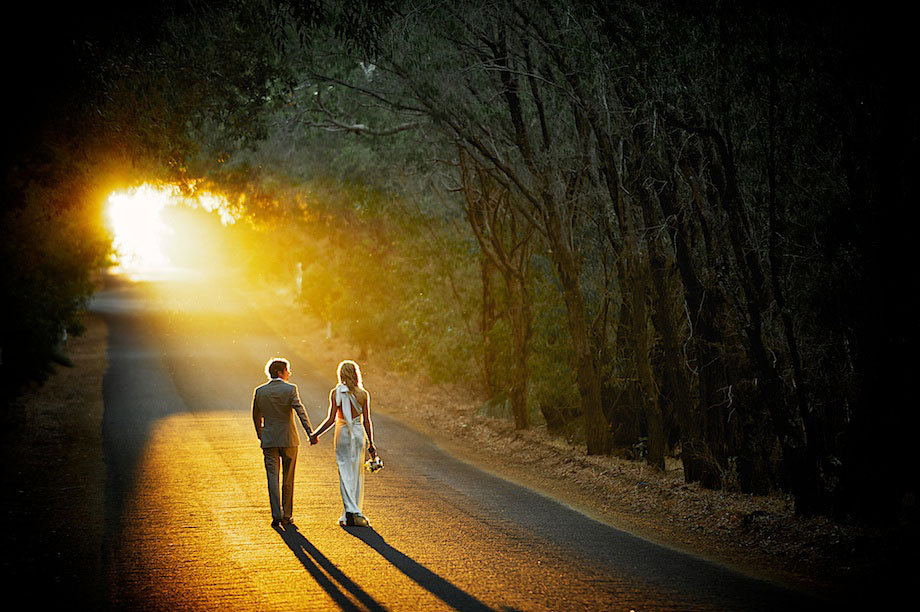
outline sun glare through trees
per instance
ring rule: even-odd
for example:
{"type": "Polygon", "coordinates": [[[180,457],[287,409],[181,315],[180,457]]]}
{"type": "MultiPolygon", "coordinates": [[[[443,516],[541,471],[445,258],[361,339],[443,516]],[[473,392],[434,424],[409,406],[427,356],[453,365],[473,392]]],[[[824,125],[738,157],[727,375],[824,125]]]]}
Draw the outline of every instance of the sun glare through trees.
{"type": "Polygon", "coordinates": [[[107,213],[109,226],[113,233],[113,240],[119,271],[131,276],[154,274],[166,271],[173,264],[163,251],[164,239],[173,231],[162,219],[162,209],[171,203],[172,193],[146,184],[130,190],[112,193],[108,199],[107,213]]]}
{"type": "Polygon", "coordinates": [[[199,209],[208,213],[214,212],[222,225],[232,224],[236,220],[227,211],[227,201],[221,196],[206,192],[190,197],[184,196],[175,185],[152,185],[146,183],[137,187],[114,192],[108,197],[106,209],[106,222],[112,233],[117,266],[113,270],[136,280],[182,276],[190,271],[213,266],[216,262],[217,249],[209,248],[208,244],[213,235],[213,227],[204,227],[199,216],[189,214],[191,209],[199,209]]]}

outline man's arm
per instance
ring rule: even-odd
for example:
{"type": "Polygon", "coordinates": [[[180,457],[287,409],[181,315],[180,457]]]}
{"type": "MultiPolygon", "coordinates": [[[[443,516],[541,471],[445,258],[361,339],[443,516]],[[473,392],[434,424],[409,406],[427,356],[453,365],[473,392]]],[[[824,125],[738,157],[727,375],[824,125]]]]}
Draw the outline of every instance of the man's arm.
{"type": "Polygon", "coordinates": [[[296,412],[306,433],[313,444],[313,432],[311,423],[303,405],[299,397],[299,394],[296,385],[292,385],[293,387],[291,401],[291,405],[296,412]]]}
{"type": "Polygon", "coordinates": [[[256,394],[254,391],[253,395],[252,408],[252,416],[257,436],[261,441],[261,434],[263,425],[263,421],[262,412],[258,405],[256,398],[256,394]]]}

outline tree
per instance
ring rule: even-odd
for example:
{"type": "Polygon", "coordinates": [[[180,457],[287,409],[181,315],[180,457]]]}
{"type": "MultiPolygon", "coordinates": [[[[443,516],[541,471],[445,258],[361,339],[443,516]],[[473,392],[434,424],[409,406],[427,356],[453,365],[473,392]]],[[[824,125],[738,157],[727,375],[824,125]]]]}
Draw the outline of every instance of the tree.
{"type": "Polygon", "coordinates": [[[493,181],[485,169],[475,166],[471,155],[460,148],[458,152],[462,190],[466,200],[467,219],[483,253],[493,267],[499,271],[504,282],[507,312],[511,330],[512,363],[508,390],[512,415],[517,429],[527,429],[531,423],[527,404],[528,388],[528,360],[532,327],[532,308],[528,276],[530,260],[530,245],[535,233],[534,228],[522,220],[518,211],[507,201],[512,195],[493,181]]]}

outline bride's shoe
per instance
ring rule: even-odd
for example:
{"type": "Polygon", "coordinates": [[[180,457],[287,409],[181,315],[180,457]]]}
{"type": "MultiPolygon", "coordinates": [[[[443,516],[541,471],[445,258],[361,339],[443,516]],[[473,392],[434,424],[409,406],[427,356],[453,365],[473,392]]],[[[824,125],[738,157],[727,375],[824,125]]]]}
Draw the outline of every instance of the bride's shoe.
{"type": "Polygon", "coordinates": [[[354,517],[354,522],[355,526],[364,527],[370,528],[370,524],[367,518],[357,513],[354,517]]]}
{"type": "Polygon", "coordinates": [[[345,525],[349,526],[370,527],[370,523],[365,517],[359,514],[351,513],[346,513],[346,518],[345,525]]]}

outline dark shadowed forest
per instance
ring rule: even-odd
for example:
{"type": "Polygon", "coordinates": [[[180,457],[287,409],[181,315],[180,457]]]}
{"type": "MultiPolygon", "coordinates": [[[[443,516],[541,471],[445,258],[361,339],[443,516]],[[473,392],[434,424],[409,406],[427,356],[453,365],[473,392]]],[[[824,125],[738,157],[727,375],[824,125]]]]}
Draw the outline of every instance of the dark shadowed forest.
{"type": "Polygon", "coordinates": [[[666,456],[680,457],[687,482],[748,493],[790,492],[800,513],[916,523],[918,478],[911,466],[918,415],[911,391],[916,362],[918,273],[916,267],[918,127],[912,27],[901,13],[883,4],[851,9],[832,3],[531,1],[327,2],[173,0],[114,13],[86,5],[29,17],[3,43],[12,67],[5,90],[12,102],[4,152],[0,342],[5,399],[64,360],[56,349],[64,333],[79,333],[80,312],[93,290],[92,275],[110,259],[110,238],[99,221],[104,196],[113,190],[155,180],[223,193],[246,241],[234,258],[252,277],[281,284],[302,270],[301,306],[340,334],[399,369],[423,371],[432,380],[473,384],[521,430],[537,423],[584,444],[590,454],[621,454],[663,469],[666,456]]]}

